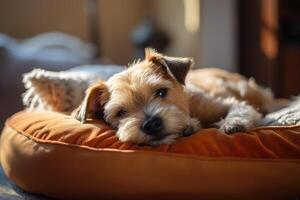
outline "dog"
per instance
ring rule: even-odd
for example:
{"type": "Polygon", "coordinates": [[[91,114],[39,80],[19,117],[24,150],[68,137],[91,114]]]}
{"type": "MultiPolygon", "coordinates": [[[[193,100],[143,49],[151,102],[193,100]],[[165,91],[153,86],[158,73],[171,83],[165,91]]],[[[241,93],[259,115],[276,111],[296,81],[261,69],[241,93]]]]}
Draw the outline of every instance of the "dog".
{"type": "Polygon", "coordinates": [[[267,112],[274,101],[273,96],[271,91],[256,84],[254,80],[246,78],[238,74],[230,73],[220,69],[209,69],[189,70],[194,63],[191,58],[186,58],[172,57],[161,54],[150,48],[145,49],[145,59],[133,63],[128,66],[126,70],[114,75],[105,82],[101,81],[97,82],[87,89],[85,98],[78,108],[71,113],[78,120],[84,123],[89,118],[103,119],[111,126],[117,130],[116,134],[120,141],[125,142],[130,142],[143,145],[150,145],[169,144],[174,142],[179,136],[189,136],[201,128],[216,127],[228,134],[250,130],[256,126],[261,118],[263,113],[267,112]]]}

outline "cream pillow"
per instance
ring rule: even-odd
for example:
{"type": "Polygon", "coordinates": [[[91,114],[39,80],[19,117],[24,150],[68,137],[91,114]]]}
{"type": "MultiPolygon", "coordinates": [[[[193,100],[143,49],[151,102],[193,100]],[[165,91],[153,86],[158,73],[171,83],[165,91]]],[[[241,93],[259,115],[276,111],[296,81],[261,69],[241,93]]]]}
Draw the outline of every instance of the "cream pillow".
{"type": "Polygon", "coordinates": [[[98,80],[107,80],[111,76],[116,73],[122,70],[122,67],[113,65],[89,65],[87,66],[82,66],[74,68],[70,70],[58,72],[47,71],[42,69],[35,69],[30,72],[23,75],[23,82],[26,90],[23,95],[22,99],[24,106],[31,110],[35,109],[42,110],[50,110],[62,112],[70,112],[76,108],[80,103],[84,97],[85,91],[90,84],[98,80]]]}

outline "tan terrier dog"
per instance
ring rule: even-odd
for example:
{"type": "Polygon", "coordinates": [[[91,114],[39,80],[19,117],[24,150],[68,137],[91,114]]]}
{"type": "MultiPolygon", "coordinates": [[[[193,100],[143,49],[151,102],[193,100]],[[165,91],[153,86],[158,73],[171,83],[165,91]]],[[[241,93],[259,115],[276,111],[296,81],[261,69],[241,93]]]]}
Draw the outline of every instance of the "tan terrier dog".
{"type": "Polygon", "coordinates": [[[113,76],[106,82],[99,82],[93,85],[87,90],[85,98],[80,106],[73,112],[73,116],[80,121],[85,122],[87,118],[100,118],[105,120],[108,124],[117,129],[117,135],[120,140],[124,142],[131,142],[139,144],[145,144],[156,145],[164,143],[168,144],[174,142],[176,137],[189,135],[201,128],[210,127],[217,127],[226,133],[230,133],[248,130],[255,127],[261,118],[259,111],[263,112],[267,111],[273,100],[272,94],[269,90],[259,87],[253,80],[249,80],[237,74],[233,74],[219,69],[209,69],[195,70],[188,73],[194,60],[187,58],[181,58],[165,56],[156,52],[151,49],[146,49],[146,58],[142,61],[134,63],[125,70],[113,76]]]}

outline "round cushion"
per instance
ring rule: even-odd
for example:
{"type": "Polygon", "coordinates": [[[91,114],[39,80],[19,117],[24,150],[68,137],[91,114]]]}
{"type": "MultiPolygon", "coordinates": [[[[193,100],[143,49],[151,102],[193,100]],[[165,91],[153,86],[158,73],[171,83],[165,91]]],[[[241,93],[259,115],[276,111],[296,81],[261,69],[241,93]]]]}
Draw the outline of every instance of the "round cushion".
{"type": "Polygon", "coordinates": [[[300,196],[300,126],[278,127],[260,127],[246,133],[239,133],[227,135],[216,129],[204,129],[189,137],[180,138],[173,144],[154,147],[119,142],[115,135],[115,131],[102,121],[98,120],[90,120],[87,124],[82,124],[70,116],[50,111],[30,112],[23,111],[14,115],[7,121],[1,137],[0,148],[1,163],[6,175],[20,187],[26,191],[56,198],[81,199],[128,199],[162,198],[173,199],[196,199],[200,197],[204,199],[227,198],[247,199],[256,198],[279,198],[300,196]]]}

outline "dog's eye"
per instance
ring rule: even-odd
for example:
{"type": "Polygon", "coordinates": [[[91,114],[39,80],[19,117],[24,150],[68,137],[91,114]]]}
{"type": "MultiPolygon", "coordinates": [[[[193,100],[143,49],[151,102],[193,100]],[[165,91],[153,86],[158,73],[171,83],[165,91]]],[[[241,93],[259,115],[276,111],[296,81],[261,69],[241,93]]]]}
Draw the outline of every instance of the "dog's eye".
{"type": "Polygon", "coordinates": [[[168,91],[168,89],[166,88],[159,88],[161,89],[157,89],[155,92],[155,97],[159,97],[163,98],[167,95],[168,91]]]}
{"type": "Polygon", "coordinates": [[[119,110],[116,114],[116,117],[119,117],[117,118],[122,117],[126,114],[127,114],[127,111],[123,110],[119,110]]]}

